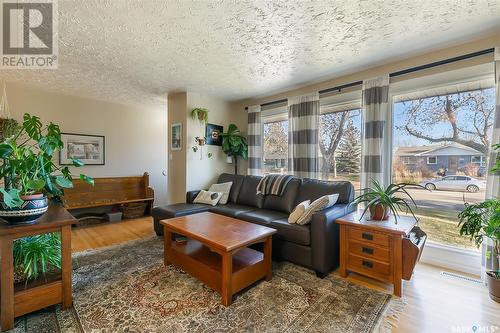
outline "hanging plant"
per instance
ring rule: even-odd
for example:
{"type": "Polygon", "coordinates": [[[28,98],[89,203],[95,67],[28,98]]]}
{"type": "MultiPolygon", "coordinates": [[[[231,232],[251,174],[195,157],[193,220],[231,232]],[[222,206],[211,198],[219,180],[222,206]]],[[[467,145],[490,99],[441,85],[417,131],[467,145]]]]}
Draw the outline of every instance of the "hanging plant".
{"type": "Polygon", "coordinates": [[[208,122],[208,109],[204,108],[196,108],[191,111],[191,116],[194,120],[198,120],[206,125],[208,122]]]}

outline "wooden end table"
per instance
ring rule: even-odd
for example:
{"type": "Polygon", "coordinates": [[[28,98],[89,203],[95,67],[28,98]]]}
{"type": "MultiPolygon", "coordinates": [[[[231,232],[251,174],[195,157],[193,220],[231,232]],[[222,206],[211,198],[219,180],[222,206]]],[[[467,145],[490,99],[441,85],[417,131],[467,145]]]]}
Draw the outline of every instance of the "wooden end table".
{"type": "Polygon", "coordinates": [[[376,221],[368,219],[369,213],[368,211],[363,218],[360,218],[361,212],[357,211],[335,220],[340,226],[340,266],[339,273],[341,277],[347,277],[349,271],[355,272],[384,282],[388,282],[392,283],[394,287],[393,292],[396,296],[402,296],[403,265],[404,263],[403,252],[403,239],[406,238],[417,222],[415,218],[408,216],[400,216],[396,225],[393,215],[387,221],[376,221]]]}
{"type": "Polygon", "coordinates": [[[164,228],[164,264],[167,265],[171,263],[197,278],[222,296],[222,303],[228,307],[232,302],[232,296],[237,292],[263,278],[269,281],[272,277],[272,236],[277,230],[229,217],[207,212],[160,221],[164,228]],[[171,238],[173,233],[188,236],[188,241],[184,244],[180,244],[171,238]],[[264,243],[264,253],[248,248],[248,246],[257,243],[264,243]]]}
{"type": "Polygon", "coordinates": [[[78,222],[67,210],[59,206],[50,206],[48,210],[35,224],[27,225],[10,225],[4,222],[0,224],[0,287],[1,291],[0,300],[0,324],[2,332],[14,328],[14,318],[61,302],[63,310],[72,306],[72,279],[71,242],[71,225],[78,222]],[[62,260],[61,275],[54,278],[43,284],[36,283],[32,288],[14,290],[13,241],[19,238],[42,234],[59,231],[61,235],[61,252],[62,260]]]}

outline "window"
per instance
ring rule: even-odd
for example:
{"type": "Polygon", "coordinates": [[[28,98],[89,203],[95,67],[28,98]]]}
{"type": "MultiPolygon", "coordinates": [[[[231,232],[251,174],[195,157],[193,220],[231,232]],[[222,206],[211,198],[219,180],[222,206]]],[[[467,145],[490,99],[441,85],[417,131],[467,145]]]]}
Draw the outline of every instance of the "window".
{"type": "Polygon", "coordinates": [[[481,155],[476,155],[471,157],[471,163],[481,165],[483,164],[483,156],[481,155]]]}
{"type": "Polygon", "coordinates": [[[400,159],[402,163],[406,165],[411,164],[411,157],[409,156],[401,156],[400,159]]]}
{"type": "Polygon", "coordinates": [[[288,121],[281,116],[279,120],[276,120],[276,117],[272,118],[264,119],[263,130],[263,170],[265,174],[274,173],[286,173],[288,170],[288,121]]]}
{"type": "Polygon", "coordinates": [[[354,110],[349,110],[325,113],[320,114],[319,131],[319,153],[321,178],[328,180],[337,180],[342,179],[351,181],[357,189],[361,186],[359,178],[360,174],[361,154],[361,112],[358,108],[354,110]]]}
{"type": "Polygon", "coordinates": [[[437,164],[437,157],[433,156],[429,156],[428,158],[427,156],[427,164],[433,165],[437,164]]]}
{"type": "Polygon", "coordinates": [[[430,192],[416,187],[408,189],[418,206],[415,213],[419,219],[422,229],[426,231],[431,242],[474,250],[478,250],[470,239],[460,236],[457,228],[458,214],[464,207],[464,202],[477,203],[485,199],[485,186],[480,186],[478,191],[468,191],[469,182],[474,178],[484,183],[486,175],[482,166],[487,163],[488,151],[492,137],[493,122],[495,111],[495,93],[493,88],[471,90],[466,88],[462,91],[456,85],[439,88],[440,93],[435,95],[430,90],[414,91],[405,95],[394,96],[393,111],[393,151],[394,155],[392,168],[393,182],[420,184],[433,191],[430,192]],[[397,159],[398,156],[411,153],[415,160],[415,164],[406,164],[404,159],[397,159]],[[470,155],[471,150],[477,150],[479,154],[470,155]],[[452,137],[456,141],[449,141],[452,137]]]}

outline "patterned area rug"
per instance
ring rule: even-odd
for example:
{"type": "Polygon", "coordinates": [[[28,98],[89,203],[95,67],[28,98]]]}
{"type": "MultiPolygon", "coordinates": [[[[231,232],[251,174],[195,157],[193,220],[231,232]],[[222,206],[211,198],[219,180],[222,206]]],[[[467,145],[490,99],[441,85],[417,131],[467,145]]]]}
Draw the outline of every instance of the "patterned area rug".
{"type": "Polygon", "coordinates": [[[62,312],[59,307],[53,307],[17,319],[14,332],[218,332],[367,332],[391,330],[387,316],[396,314],[395,309],[401,307],[400,301],[386,294],[353,284],[334,276],[320,279],[307,269],[285,262],[274,263],[273,278],[270,282],[262,281],[238,294],[230,307],[221,306],[219,295],[182,271],[172,266],[164,267],[162,261],[162,239],[155,237],[103,249],[78,253],[73,257],[74,269],[73,279],[74,293],[74,308],[62,312]]]}

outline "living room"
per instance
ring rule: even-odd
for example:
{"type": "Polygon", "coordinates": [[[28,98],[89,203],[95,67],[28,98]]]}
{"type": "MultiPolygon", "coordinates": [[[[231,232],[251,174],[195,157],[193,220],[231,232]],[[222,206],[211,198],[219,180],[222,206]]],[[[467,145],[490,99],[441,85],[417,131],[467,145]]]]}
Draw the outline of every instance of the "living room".
{"type": "Polygon", "coordinates": [[[2,0],[2,61],[0,71],[1,202],[0,219],[0,331],[29,332],[299,332],[494,332],[500,330],[499,212],[500,90],[500,4],[496,1],[359,1],[339,2],[241,1],[93,1],[53,0],[31,1],[2,0]]]}

